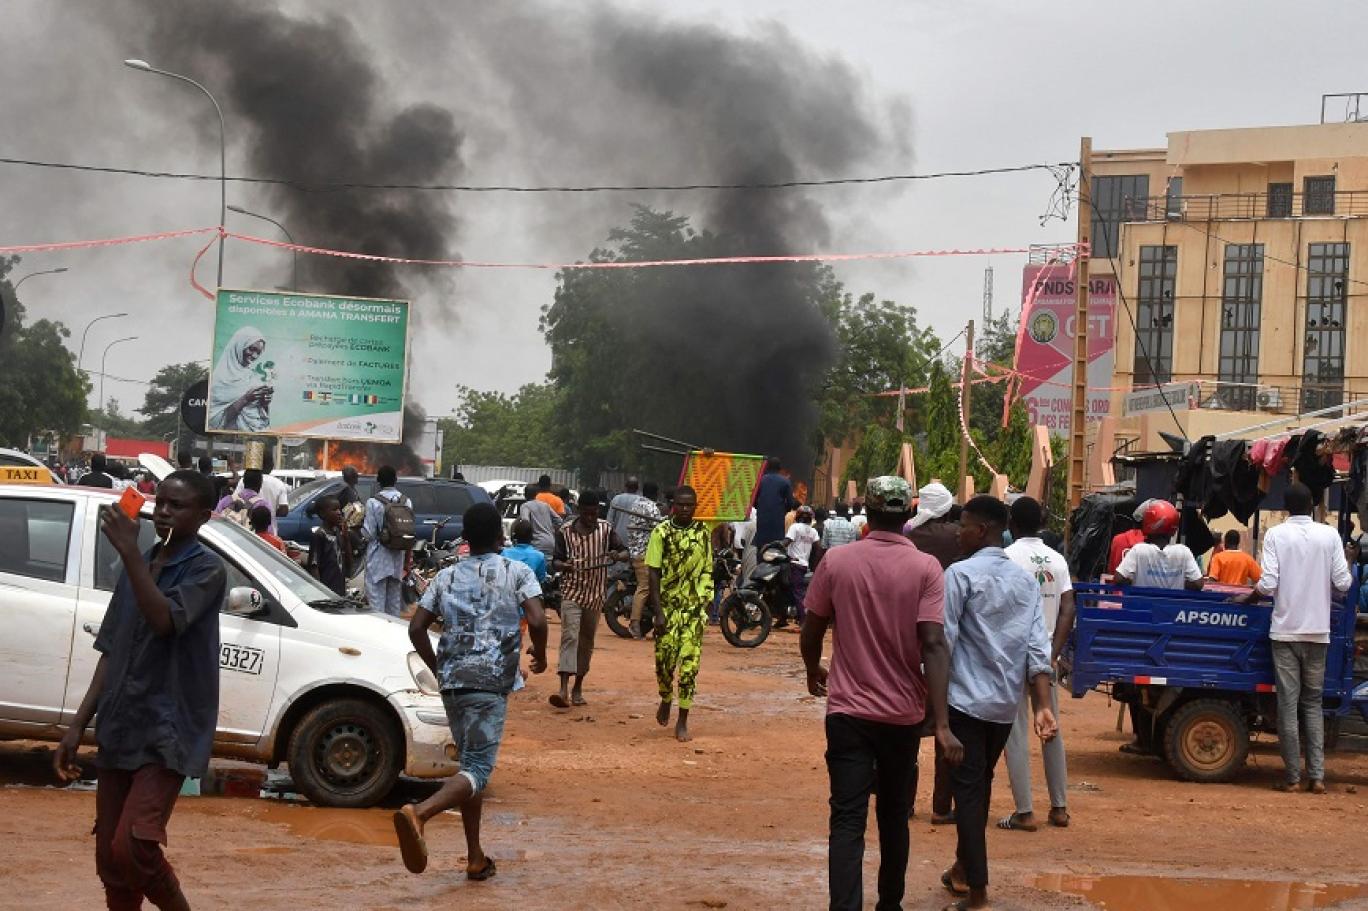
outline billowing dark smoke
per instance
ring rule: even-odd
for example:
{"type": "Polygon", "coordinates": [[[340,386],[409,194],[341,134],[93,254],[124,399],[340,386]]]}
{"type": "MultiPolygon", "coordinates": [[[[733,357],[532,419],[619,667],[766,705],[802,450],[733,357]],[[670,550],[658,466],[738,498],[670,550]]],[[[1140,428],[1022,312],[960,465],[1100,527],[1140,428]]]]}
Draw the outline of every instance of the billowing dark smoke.
{"type": "MultiPolygon", "coordinates": [[[[461,174],[461,135],[451,111],[426,103],[397,108],[387,100],[393,94],[372,65],[376,52],[340,13],[299,19],[266,5],[245,0],[216,0],[212,3],[171,3],[143,0],[153,46],[166,49],[166,67],[200,74],[219,89],[234,139],[234,154],[248,166],[235,169],[309,184],[337,179],[353,182],[397,184],[449,181],[461,174]]],[[[367,190],[302,191],[276,186],[268,191],[269,210],[304,244],[418,258],[450,258],[458,224],[441,194],[367,190]]],[[[366,296],[398,295],[405,285],[393,266],[311,256],[301,260],[303,289],[366,296]]]]}
{"type": "MultiPolygon", "coordinates": [[[[161,60],[212,81],[224,91],[240,169],[307,182],[331,179],[402,184],[452,181],[465,173],[464,134],[478,135],[480,183],[522,177],[531,182],[775,182],[797,177],[847,175],[907,152],[848,64],[815,53],[778,25],[743,32],[673,21],[612,6],[425,0],[375,6],[332,4],[321,18],[293,14],[272,3],[237,0],[196,3],[126,0],[144,11],[152,45],[172,55],[161,60]],[[401,69],[434,104],[401,105],[396,85],[382,74],[401,69]]],[[[835,355],[833,332],[814,297],[813,269],[800,265],[671,270],[654,279],[650,304],[617,315],[625,343],[651,353],[654,370],[623,382],[673,384],[681,408],[651,429],[721,447],[776,453],[800,463],[812,456],[812,392],[835,355]]],[[[821,191],[769,190],[581,199],[551,198],[532,216],[554,249],[583,252],[630,216],[629,201],[671,208],[721,239],[717,253],[778,254],[818,249],[834,240],[821,191]]],[[[417,257],[452,257],[458,226],[450,197],[440,193],[270,189],[267,202],[302,242],[417,257]]],[[[305,287],[364,296],[399,293],[401,277],[391,268],[308,257],[305,287]]],[[[423,301],[427,319],[453,314],[437,301],[423,301]]]]}
{"type": "MultiPolygon", "coordinates": [[[[497,3],[478,13],[468,53],[485,55],[515,87],[510,109],[521,113],[512,129],[524,143],[552,144],[560,178],[596,181],[772,183],[810,176],[845,176],[886,155],[894,144],[864,95],[862,83],[848,65],[815,54],[778,25],[751,32],[668,22],[599,5],[580,17],[515,15],[497,3]]],[[[641,402],[675,401],[679,409],[635,408],[641,422],[655,431],[705,445],[779,454],[790,462],[811,464],[815,390],[836,353],[833,330],[817,304],[812,267],[764,265],[663,270],[640,279],[650,291],[619,300],[604,323],[620,336],[621,350],[646,353],[649,365],[622,379],[641,402]]],[[[720,239],[712,255],[806,253],[832,244],[831,225],[816,194],[830,191],[756,190],[674,195],[663,202],[720,239]]],[[[620,196],[598,215],[620,225],[632,214],[620,196]]]]}
{"type": "MultiPolygon", "coordinates": [[[[203,74],[222,90],[220,101],[233,126],[235,153],[246,156],[246,171],[308,184],[337,179],[361,183],[404,184],[450,181],[461,173],[461,136],[451,112],[428,103],[395,109],[386,99],[390,93],[371,62],[376,55],[342,14],[300,19],[250,0],[218,0],[211,4],[182,4],[145,0],[153,46],[169,49],[166,67],[203,74]]],[[[458,224],[442,194],[368,190],[305,191],[276,185],[267,191],[267,206],[299,242],[310,245],[416,258],[450,258],[458,224]]],[[[405,282],[394,266],[306,255],[300,260],[302,289],[365,297],[405,297],[405,282]]],[[[367,464],[392,464],[402,472],[420,471],[422,462],[407,444],[364,446],[367,464]]],[[[412,441],[423,426],[423,409],[414,402],[405,411],[404,440],[412,441]]],[[[412,315],[425,323],[438,317],[442,295],[431,295],[412,315]]]]}

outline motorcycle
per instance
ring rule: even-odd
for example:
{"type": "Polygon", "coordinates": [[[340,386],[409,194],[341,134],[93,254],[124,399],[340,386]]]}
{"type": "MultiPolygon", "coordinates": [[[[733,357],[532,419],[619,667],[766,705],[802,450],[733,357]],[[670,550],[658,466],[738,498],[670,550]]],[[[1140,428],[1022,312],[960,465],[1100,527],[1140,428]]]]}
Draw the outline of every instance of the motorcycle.
{"type": "Polygon", "coordinates": [[[418,539],[413,547],[407,570],[402,581],[402,592],[405,604],[416,604],[440,570],[456,562],[460,557],[463,540],[458,538],[447,544],[440,544],[437,539],[440,531],[455,516],[448,516],[433,524],[431,535],[428,540],[418,539]]]}
{"type": "Polygon", "coordinates": [[[790,580],[790,560],[783,542],[775,542],[765,546],[759,554],[756,565],[746,580],[723,600],[719,610],[719,619],[724,639],[737,648],[756,648],[767,639],[772,627],[797,620],[797,607],[790,580]]]}
{"type": "MultiPolygon", "coordinates": [[[[633,638],[630,629],[632,602],[637,589],[637,580],[631,565],[627,563],[617,563],[610,566],[608,588],[603,610],[604,619],[611,630],[617,635],[623,638],[633,638]]],[[[654,614],[648,601],[644,606],[641,627],[643,638],[652,634],[654,630],[654,614]]]]}

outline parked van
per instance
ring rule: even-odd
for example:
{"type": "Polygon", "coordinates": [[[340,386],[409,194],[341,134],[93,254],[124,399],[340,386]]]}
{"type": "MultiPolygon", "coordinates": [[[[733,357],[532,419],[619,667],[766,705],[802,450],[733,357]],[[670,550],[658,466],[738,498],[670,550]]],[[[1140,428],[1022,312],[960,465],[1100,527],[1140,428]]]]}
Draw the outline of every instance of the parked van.
{"type": "MultiPolygon", "coordinates": [[[[384,798],[401,774],[437,778],[455,772],[455,754],[436,680],[410,646],[406,623],[337,596],[272,547],[232,522],[214,518],[200,530],[200,541],[224,560],[229,582],[220,615],[220,711],[213,755],[276,765],[286,761],[298,790],[318,805],[365,808],[384,798]]],[[[58,741],[80,705],[99,657],[92,646],[121,569],[121,561],[98,527],[99,511],[117,501],[111,492],[81,487],[0,485],[0,737],[58,741]]],[[[143,512],[139,545],[145,552],[154,542],[150,502],[143,512]]]]}

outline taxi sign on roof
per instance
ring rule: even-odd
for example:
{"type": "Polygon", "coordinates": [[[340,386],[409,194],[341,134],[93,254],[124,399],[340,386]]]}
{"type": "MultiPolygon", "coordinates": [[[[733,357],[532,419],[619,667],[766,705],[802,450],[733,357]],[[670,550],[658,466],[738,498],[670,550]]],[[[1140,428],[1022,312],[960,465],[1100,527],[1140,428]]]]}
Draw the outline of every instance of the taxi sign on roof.
{"type": "Polygon", "coordinates": [[[54,485],[54,481],[50,472],[47,468],[39,466],[32,466],[0,465],[0,483],[13,484],[54,485]]]}

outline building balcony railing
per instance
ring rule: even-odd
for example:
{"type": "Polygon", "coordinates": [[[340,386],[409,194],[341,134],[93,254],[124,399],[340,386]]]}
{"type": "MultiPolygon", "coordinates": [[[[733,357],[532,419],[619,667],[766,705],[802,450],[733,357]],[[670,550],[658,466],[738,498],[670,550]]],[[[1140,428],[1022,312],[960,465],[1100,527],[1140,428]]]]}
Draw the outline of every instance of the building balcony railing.
{"type": "Polygon", "coordinates": [[[1294,416],[1342,406],[1344,416],[1368,412],[1368,404],[1353,404],[1368,401],[1368,386],[1353,384],[1322,384],[1280,385],[1233,383],[1204,380],[1199,383],[1200,393],[1196,401],[1191,404],[1198,409],[1213,410],[1263,412],[1272,415],[1294,416]]]}
{"type": "Polygon", "coordinates": [[[1168,196],[1125,199],[1115,217],[1124,222],[1202,221],[1278,219],[1337,216],[1341,217],[1368,216],[1368,190],[1352,190],[1303,193],[1250,193],[1168,196]]]}

